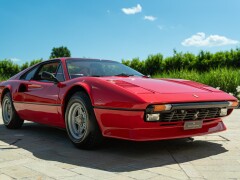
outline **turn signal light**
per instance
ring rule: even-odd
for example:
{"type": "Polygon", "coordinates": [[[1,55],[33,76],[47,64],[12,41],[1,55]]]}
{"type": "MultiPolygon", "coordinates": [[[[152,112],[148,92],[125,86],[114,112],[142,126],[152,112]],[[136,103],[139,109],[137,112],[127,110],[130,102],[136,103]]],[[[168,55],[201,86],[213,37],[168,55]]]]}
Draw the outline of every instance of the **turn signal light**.
{"type": "Polygon", "coordinates": [[[154,105],[153,111],[156,112],[162,111],[171,110],[172,106],[173,105],[167,104],[163,105],[154,105]]]}
{"type": "Polygon", "coordinates": [[[229,106],[232,107],[238,107],[239,104],[238,101],[229,101],[229,106]]]}

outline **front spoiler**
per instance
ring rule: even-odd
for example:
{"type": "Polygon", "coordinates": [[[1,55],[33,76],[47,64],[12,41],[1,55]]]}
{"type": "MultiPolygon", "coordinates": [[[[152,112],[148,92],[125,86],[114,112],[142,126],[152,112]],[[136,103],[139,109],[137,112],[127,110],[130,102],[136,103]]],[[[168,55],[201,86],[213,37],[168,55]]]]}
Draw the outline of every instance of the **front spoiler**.
{"type": "Polygon", "coordinates": [[[144,116],[144,111],[128,111],[114,110],[98,109],[94,109],[97,120],[103,135],[103,136],[108,137],[123,139],[137,141],[148,141],[169,139],[182,138],[195,136],[208,134],[222,131],[226,130],[226,128],[221,119],[222,118],[217,118],[206,120],[203,123],[202,128],[190,130],[184,130],[184,122],[173,123],[155,122],[146,122],[143,120],[144,116]]]}

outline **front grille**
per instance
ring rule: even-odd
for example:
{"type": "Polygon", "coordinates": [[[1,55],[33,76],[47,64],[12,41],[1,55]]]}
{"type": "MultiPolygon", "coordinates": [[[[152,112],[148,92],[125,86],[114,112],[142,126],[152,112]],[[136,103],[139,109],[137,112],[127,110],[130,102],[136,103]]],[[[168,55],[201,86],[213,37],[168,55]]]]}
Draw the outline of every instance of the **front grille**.
{"type": "Polygon", "coordinates": [[[220,117],[220,108],[203,108],[199,109],[194,109],[178,110],[174,110],[170,112],[162,113],[160,115],[160,121],[165,122],[174,122],[179,121],[196,120],[202,120],[214,118],[220,117]]]}

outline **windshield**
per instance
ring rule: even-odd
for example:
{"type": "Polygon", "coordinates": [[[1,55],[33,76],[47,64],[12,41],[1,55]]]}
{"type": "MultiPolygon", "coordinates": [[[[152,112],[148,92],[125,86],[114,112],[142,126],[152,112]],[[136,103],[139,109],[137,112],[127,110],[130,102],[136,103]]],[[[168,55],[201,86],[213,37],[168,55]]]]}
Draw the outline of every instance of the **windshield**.
{"type": "Polygon", "coordinates": [[[71,79],[78,77],[89,76],[99,77],[108,76],[143,76],[142,74],[135,70],[131,68],[120,63],[114,61],[102,60],[79,59],[78,59],[70,59],[66,61],[68,72],[71,79]]]}

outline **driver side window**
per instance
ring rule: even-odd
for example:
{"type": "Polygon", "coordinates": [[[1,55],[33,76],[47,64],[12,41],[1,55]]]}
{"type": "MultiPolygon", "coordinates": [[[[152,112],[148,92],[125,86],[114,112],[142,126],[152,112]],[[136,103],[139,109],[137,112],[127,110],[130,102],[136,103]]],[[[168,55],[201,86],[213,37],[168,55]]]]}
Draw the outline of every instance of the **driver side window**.
{"type": "Polygon", "coordinates": [[[51,74],[56,75],[59,63],[60,62],[51,62],[53,63],[44,64],[41,66],[33,78],[33,80],[41,81],[46,82],[50,82],[46,80],[45,80],[41,78],[42,72],[47,71],[45,72],[53,73],[51,74]]]}
{"type": "Polygon", "coordinates": [[[32,79],[34,76],[38,68],[38,66],[34,68],[29,71],[20,77],[21,80],[28,80],[26,81],[32,80],[32,79]]]}

